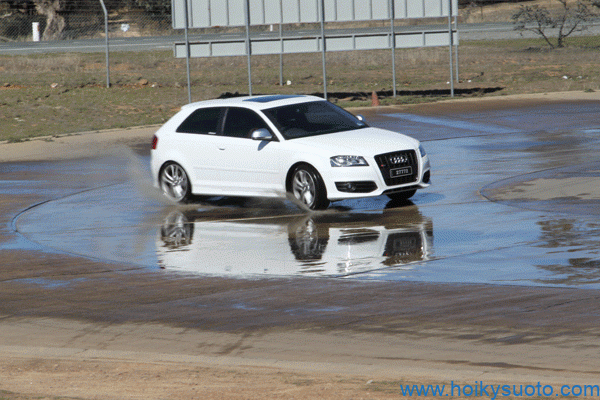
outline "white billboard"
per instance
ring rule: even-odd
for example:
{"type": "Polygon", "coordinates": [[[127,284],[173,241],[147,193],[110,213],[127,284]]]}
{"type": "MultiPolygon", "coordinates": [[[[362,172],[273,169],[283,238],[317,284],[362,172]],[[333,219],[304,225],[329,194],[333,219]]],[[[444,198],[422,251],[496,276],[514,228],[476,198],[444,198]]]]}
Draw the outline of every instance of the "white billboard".
{"type": "Polygon", "coordinates": [[[246,25],[245,11],[246,3],[249,7],[250,25],[288,24],[299,23],[316,23],[321,22],[321,6],[324,9],[324,22],[339,22],[380,20],[397,19],[415,19],[449,17],[450,2],[452,6],[452,15],[457,15],[458,9],[457,0],[324,0],[322,5],[320,0],[172,0],[172,10],[173,28],[178,29],[184,29],[186,17],[185,8],[187,2],[189,28],[229,27],[246,25]]]}

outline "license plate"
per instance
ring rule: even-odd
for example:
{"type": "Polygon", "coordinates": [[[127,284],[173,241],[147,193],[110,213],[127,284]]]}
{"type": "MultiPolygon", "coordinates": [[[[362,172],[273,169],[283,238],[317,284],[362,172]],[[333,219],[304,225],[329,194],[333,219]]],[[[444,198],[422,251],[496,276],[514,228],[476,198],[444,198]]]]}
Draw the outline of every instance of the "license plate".
{"type": "Polygon", "coordinates": [[[390,177],[393,178],[402,176],[411,175],[412,171],[412,168],[410,167],[403,167],[405,168],[391,169],[390,172],[390,177]]]}

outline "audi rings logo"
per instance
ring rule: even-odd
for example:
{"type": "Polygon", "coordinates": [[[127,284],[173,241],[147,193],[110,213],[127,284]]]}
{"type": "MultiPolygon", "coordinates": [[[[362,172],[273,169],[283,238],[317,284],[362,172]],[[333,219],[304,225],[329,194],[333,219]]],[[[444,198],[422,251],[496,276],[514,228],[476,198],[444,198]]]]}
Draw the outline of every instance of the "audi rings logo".
{"type": "Polygon", "coordinates": [[[390,163],[396,165],[403,164],[407,163],[408,159],[407,156],[403,155],[395,155],[390,157],[390,163]]]}

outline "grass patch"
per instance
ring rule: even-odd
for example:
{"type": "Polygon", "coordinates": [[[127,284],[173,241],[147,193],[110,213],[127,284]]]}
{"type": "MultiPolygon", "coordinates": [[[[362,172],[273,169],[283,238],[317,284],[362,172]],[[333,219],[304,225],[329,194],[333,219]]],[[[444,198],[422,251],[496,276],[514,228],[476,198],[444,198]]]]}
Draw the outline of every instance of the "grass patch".
{"type": "MultiPolygon", "coordinates": [[[[35,137],[163,123],[187,102],[187,85],[185,60],[174,59],[171,51],[115,52],[110,55],[111,88],[106,88],[105,58],[103,53],[69,53],[22,56],[0,56],[0,140],[20,141],[35,137]]],[[[598,48],[588,46],[600,38],[570,38],[568,48],[549,50],[539,39],[530,39],[463,42],[459,48],[460,64],[460,82],[455,84],[458,97],[580,90],[590,92],[600,90],[600,77],[597,73],[598,48]]],[[[411,104],[449,98],[449,82],[448,50],[444,48],[398,49],[396,55],[398,97],[392,98],[391,51],[338,52],[327,54],[327,76],[330,99],[344,107],[371,105],[370,93],[377,91],[382,105],[411,104]]],[[[284,55],[284,85],[280,85],[279,56],[255,56],[252,60],[253,94],[322,94],[322,79],[321,54],[284,55]]],[[[221,58],[191,60],[192,99],[196,101],[218,97],[225,93],[248,93],[246,57],[221,58]]]]}

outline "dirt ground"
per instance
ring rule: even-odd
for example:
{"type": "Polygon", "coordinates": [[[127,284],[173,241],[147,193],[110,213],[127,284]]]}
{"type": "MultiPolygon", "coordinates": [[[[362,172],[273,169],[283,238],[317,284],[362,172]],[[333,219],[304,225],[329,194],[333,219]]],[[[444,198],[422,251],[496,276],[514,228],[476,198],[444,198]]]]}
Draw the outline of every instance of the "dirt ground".
{"type": "MultiPolygon", "coordinates": [[[[599,291],[478,285],[374,284],[366,287],[344,284],[334,292],[326,281],[316,282],[307,289],[296,287],[293,281],[248,283],[252,291],[239,282],[233,292],[269,297],[281,296],[290,304],[303,304],[302,296],[312,296],[327,305],[331,298],[353,301],[357,309],[343,315],[325,311],[326,317],[305,318],[303,324],[287,323],[285,306],[271,304],[260,321],[246,321],[243,313],[222,318],[239,318],[239,324],[199,326],[188,320],[182,322],[94,320],[92,308],[106,306],[98,299],[74,302],[61,318],[54,311],[45,316],[25,311],[19,304],[57,310],[50,295],[17,291],[1,295],[5,302],[0,313],[0,399],[270,399],[389,399],[410,398],[402,394],[402,384],[450,384],[553,385],[556,394],[560,385],[600,385],[599,291]],[[380,297],[379,310],[360,309],[360,298],[380,297]]],[[[115,151],[123,145],[138,146],[149,142],[155,126],[127,130],[74,135],[0,145],[0,163],[40,160],[59,160],[67,157],[94,157],[115,151]]],[[[583,92],[494,98],[409,106],[412,113],[443,114],[462,109],[505,108],[553,101],[600,100],[600,94],[583,92]]],[[[10,250],[1,250],[3,275],[10,268],[35,268],[38,262],[49,268],[76,268],[84,264],[96,268],[102,262],[76,259],[65,255],[42,255],[10,250]]],[[[19,209],[18,201],[9,197],[1,201],[2,221],[9,221],[19,209]]],[[[116,299],[124,309],[137,299],[116,299]]],[[[213,291],[232,282],[214,282],[213,291]]],[[[185,282],[169,282],[173,290],[186,290],[176,286],[185,282]]],[[[153,282],[143,282],[148,291],[155,290],[153,282]]],[[[378,109],[359,110],[367,116],[378,109]]],[[[212,318],[218,322],[222,316],[216,313],[212,318]]]]}

